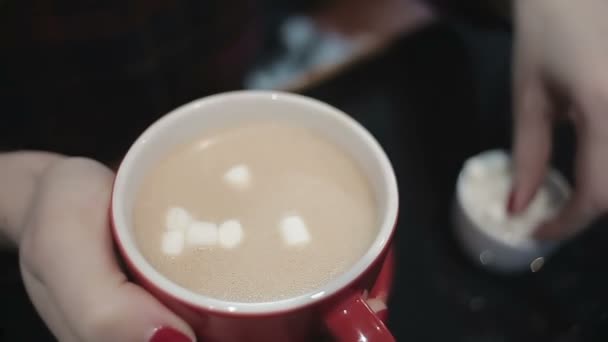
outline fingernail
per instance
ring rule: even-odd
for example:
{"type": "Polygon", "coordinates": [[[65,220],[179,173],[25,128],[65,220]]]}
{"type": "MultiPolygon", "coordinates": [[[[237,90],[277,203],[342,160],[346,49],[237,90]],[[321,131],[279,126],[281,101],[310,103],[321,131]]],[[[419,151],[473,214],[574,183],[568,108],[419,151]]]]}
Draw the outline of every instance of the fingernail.
{"type": "Polygon", "coordinates": [[[192,339],[184,334],[172,328],[168,327],[163,327],[156,330],[151,338],[149,342],[192,342],[192,339]]]}

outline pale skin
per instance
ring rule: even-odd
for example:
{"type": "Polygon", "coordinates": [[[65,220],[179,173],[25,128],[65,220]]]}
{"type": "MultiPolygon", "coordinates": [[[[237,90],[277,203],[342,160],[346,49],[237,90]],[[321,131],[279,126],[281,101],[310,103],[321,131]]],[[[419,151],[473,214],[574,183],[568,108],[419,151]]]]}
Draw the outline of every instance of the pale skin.
{"type": "Polygon", "coordinates": [[[70,158],[46,153],[32,152],[0,153],[0,219],[2,231],[11,243],[19,248],[21,272],[27,290],[37,310],[54,335],[62,342],[148,341],[159,327],[171,327],[194,339],[192,331],[187,324],[140,287],[130,282],[120,268],[113,250],[108,219],[108,210],[112,183],[114,176],[113,172],[98,162],[81,158],[70,158]]]}
{"type": "MultiPolygon", "coordinates": [[[[69,342],[148,341],[157,327],[169,326],[194,339],[190,327],[143,289],[128,281],[118,264],[113,250],[108,220],[108,210],[113,174],[108,168],[94,161],[36,152],[0,153],[0,230],[11,244],[19,249],[22,274],[28,293],[41,316],[59,340],[69,342]]],[[[531,200],[547,170],[550,151],[551,123],[562,114],[575,124],[578,135],[575,190],[569,203],[556,219],[539,228],[538,234],[540,238],[563,239],[576,233],[608,208],[608,135],[608,21],[604,20],[608,7],[607,0],[516,0],[515,13],[517,38],[515,60],[515,88],[514,95],[516,123],[514,142],[514,154],[516,165],[513,208],[515,212],[523,210],[531,200]],[[568,101],[566,106],[555,101],[555,90],[568,101]]]]}
{"type": "Polygon", "coordinates": [[[546,172],[551,151],[552,124],[559,117],[564,117],[574,124],[577,134],[575,189],[570,200],[558,216],[538,229],[537,237],[547,239],[564,239],[575,234],[608,209],[608,111],[608,22],[604,19],[608,11],[608,3],[604,0],[520,0],[515,2],[515,22],[516,31],[514,93],[515,120],[514,155],[516,166],[515,184],[513,192],[513,212],[522,211],[534,196],[546,172]]]}

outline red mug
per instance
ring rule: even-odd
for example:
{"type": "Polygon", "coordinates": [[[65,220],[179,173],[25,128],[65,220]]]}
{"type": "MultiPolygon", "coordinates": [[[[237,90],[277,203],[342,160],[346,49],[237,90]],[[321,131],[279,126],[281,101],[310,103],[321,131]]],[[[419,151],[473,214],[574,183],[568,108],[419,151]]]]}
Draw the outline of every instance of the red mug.
{"type": "Polygon", "coordinates": [[[385,301],[390,292],[393,270],[393,260],[390,248],[398,213],[398,195],[396,178],[389,159],[373,136],[354,120],[342,112],[317,100],[294,94],[264,91],[240,91],[211,96],[187,104],[167,114],[147,129],[133,144],[118,169],[112,195],[111,218],[114,238],[127,267],[136,281],[189,323],[201,341],[306,341],[323,339],[327,336],[339,341],[359,341],[382,342],[395,341],[382,320],[386,319],[385,301]],[[281,121],[311,129],[334,143],[352,156],[363,169],[374,189],[379,212],[378,234],[369,248],[352,267],[314,292],[287,299],[260,303],[244,303],[221,300],[190,291],[172,282],[153,268],[139,251],[132,232],[132,208],[142,177],[164,156],[177,145],[193,140],[209,131],[233,126],[242,123],[268,120],[281,121]]]}

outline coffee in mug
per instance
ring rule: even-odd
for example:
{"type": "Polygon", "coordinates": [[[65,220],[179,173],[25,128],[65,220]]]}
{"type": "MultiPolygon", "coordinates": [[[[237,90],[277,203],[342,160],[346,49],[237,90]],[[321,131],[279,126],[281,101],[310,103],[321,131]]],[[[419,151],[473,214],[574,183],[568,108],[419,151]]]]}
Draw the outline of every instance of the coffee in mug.
{"type": "Polygon", "coordinates": [[[362,169],[348,153],[310,129],[278,121],[247,122],[206,132],[197,138],[170,150],[144,176],[135,199],[133,212],[134,236],[142,254],[153,267],[176,284],[202,295],[234,302],[266,302],[295,297],[317,290],[347,270],[364,255],[378,234],[378,211],[373,189],[362,169]]]}

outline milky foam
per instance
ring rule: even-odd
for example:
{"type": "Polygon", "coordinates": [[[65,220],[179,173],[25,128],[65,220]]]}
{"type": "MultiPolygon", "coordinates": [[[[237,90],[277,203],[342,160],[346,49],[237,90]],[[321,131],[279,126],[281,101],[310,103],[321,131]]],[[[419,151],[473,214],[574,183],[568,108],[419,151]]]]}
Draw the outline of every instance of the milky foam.
{"type": "Polygon", "coordinates": [[[231,302],[272,302],[312,293],[322,296],[323,287],[352,268],[369,249],[379,234],[383,208],[376,195],[375,186],[358,160],[322,132],[268,117],[269,121],[241,124],[216,129],[209,127],[172,147],[168,146],[163,156],[150,166],[138,182],[138,189],[133,200],[132,220],[133,237],[144,258],[161,274],[174,283],[195,293],[231,302]],[[191,225],[179,224],[170,226],[184,232],[183,250],[179,256],[166,255],[161,248],[162,235],[169,229],[164,218],[171,206],[186,209],[192,220],[191,225]],[[313,241],[303,247],[288,247],[282,237],[279,224],[287,215],[300,215],[313,241]],[[231,250],[220,244],[219,226],[227,220],[238,220],[243,232],[241,243],[231,250]],[[211,246],[212,237],[196,227],[199,221],[218,226],[217,243],[211,246]]]}
{"type": "Polygon", "coordinates": [[[233,187],[239,189],[243,189],[247,188],[250,184],[251,180],[251,176],[250,171],[247,165],[237,165],[228,170],[224,175],[224,181],[233,187]]]}

